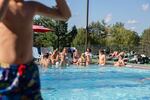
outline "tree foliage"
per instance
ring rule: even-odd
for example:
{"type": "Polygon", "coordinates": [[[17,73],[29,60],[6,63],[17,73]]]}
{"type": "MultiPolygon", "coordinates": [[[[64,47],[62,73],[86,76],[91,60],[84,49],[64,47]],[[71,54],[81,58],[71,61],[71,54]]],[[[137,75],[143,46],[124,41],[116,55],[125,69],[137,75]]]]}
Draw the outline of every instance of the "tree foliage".
{"type": "Polygon", "coordinates": [[[74,40],[73,41],[72,46],[76,46],[75,47],[79,45],[85,45],[85,38],[86,30],[84,28],[80,28],[79,30],[78,28],[78,32],[74,40]]]}
{"type": "Polygon", "coordinates": [[[71,47],[72,43],[76,36],[78,32],[77,28],[75,27],[77,26],[73,26],[71,30],[67,35],[68,39],[67,37],[67,44],[65,44],[69,47],[71,47]]]}
{"type": "MultiPolygon", "coordinates": [[[[111,47],[115,50],[130,50],[134,48],[136,46],[138,46],[139,42],[139,37],[137,33],[133,31],[129,30],[125,28],[123,23],[119,23],[119,22],[115,24],[112,26],[107,25],[104,21],[99,22],[99,21],[95,22],[92,22],[89,26],[89,39],[91,40],[89,40],[92,46],[93,45],[99,47],[111,47]]],[[[82,28],[80,28],[79,30],[78,28],[78,33],[74,41],[73,40],[73,44],[74,46],[81,45],[85,44],[85,36],[86,30],[82,28]]]]}
{"type": "MultiPolygon", "coordinates": [[[[144,31],[140,39],[139,34],[135,32],[127,29],[125,28],[123,23],[118,22],[115,24],[111,26],[106,24],[104,20],[100,21],[90,23],[89,28],[89,38],[90,44],[95,46],[96,45],[106,47],[110,47],[114,49],[115,50],[132,50],[139,45],[139,40],[144,52],[145,51],[149,51],[148,48],[149,47],[150,49],[150,28],[145,30],[144,31]]],[[[76,26],[74,26],[68,31],[68,25],[66,22],[56,21],[53,20],[49,18],[44,17],[40,17],[33,20],[34,24],[41,25],[43,26],[54,30],[54,32],[42,33],[34,34],[34,45],[36,46],[43,47],[47,47],[51,46],[55,48],[62,47],[60,48],[73,46],[78,47],[84,49],[86,34],[86,29],[84,28],[78,28],[77,30],[76,26]]]]}
{"type": "Polygon", "coordinates": [[[75,37],[77,33],[77,30],[75,25],[69,33],[68,32],[68,24],[65,22],[59,21],[55,21],[49,18],[45,17],[39,17],[33,20],[34,24],[38,25],[42,25],[43,26],[54,30],[54,32],[40,33],[35,33],[34,36],[34,45],[36,46],[43,47],[47,47],[51,46],[55,48],[59,48],[59,47],[61,48],[71,46],[72,41],[75,37]]]}
{"type": "Polygon", "coordinates": [[[111,47],[115,49],[122,50],[130,50],[134,48],[134,47],[138,45],[139,41],[139,37],[137,33],[133,31],[129,30],[128,30],[125,28],[123,23],[117,23],[111,27],[111,34],[107,39],[107,46],[111,47]]]}
{"type": "Polygon", "coordinates": [[[141,37],[141,41],[140,42],[142,49],[142,53],[147,54],[145,55],[150,55],[150,28],[146,29],[145,29],[141,37]]]}
{"type": "MultiPolygon", "coordinates": [[[[50,46],[55,47],[56,42],[55,44],[56,39],[55,32],[39,33],[41,32],[37,33],[34,33],[34,46],[41,47],[49,47],[50,46]]],[[[36,25],[40,25],[54,30],[54,23],[55,23],[52,19],[44,17],[37,17],[39,18],[35,18],[33,21],[34,24],[36,25]]]]}
{"type": "Polygon", "coordinates": [[[89,31],[90,37],[89,37],[91,45],[105,45],[107,34],[108,36],[109,30],[109,25],[108,27],[104,21],[103,19],[101,22],[97,21],[98,22],[92,22],[89,26],[89,31]]]}

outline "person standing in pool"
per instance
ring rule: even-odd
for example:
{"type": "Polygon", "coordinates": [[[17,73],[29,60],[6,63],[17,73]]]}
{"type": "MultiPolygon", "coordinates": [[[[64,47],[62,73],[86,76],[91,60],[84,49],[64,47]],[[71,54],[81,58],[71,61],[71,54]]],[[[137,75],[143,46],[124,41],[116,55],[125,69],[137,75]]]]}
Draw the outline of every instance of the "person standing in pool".
{"type": "Polygon", "coordinates": [[[114,66],[121,67],[122,67],[126,65],[123,59],[123,56],[119,56],[118,59],[118,61],[116,62],[114,62],[114,66]]]}
{"type": "Polygon", "coordinates": [[[33,22],[32,21],[34,17],[36,14],[45,16],[50,17],[56,20],[66,21],[71,17],[71,13],[69,8],[65,0],[56,0],[56,2],[57,6],[55,8],[51,8],[44,5],[40,3],[35,1],[13,0],[0,0],[0,99],[5,100],[3,99],[20,100],[40,100],[42,99],[40,91],[40,82],[38,68],[36,64],[34,64],[32,55],[33,37],[32,32],[33,34],[32,26],[33,22]]]}
{"type": "Polygon", "coordinates": [[[100,49],[99,52],[99,61],[98,59],[99,65],[105,65],[106,63],[106,56],[103,49],[100,49]]]}

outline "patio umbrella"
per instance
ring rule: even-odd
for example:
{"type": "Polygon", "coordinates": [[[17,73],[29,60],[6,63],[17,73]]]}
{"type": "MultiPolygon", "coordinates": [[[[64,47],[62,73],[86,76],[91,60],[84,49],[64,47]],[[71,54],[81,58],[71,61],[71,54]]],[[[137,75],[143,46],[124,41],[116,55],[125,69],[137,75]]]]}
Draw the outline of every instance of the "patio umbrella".
{"type": "Polygon", "coordinates": [[[37,25],[33,25],[32,27],[34,32],[44,32],[55,31],[52,29],[50,29],[43,26],[37,25]]]}

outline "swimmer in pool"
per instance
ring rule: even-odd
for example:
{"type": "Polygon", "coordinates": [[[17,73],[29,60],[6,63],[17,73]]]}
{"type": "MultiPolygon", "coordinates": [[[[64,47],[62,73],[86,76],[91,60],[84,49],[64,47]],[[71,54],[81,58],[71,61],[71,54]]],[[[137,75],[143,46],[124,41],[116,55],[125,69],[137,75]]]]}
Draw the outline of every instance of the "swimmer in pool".
{"type": "Polygon", "coordinates": [[[103,49],[100,49],[99,52],[99,65],[105,65],[106,63],[106,56],[103,49]]]}

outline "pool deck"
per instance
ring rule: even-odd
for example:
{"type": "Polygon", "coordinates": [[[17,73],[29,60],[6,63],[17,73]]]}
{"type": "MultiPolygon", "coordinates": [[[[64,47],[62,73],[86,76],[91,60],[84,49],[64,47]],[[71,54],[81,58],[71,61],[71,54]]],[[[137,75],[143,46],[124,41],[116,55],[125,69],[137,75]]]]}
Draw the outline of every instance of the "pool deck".
{"type": "Polygon", "coordinates": [[[150,70],[150,65],[138,64],[127,64],[126,67],[131,68],[132,68],[145,69],[150,70]]]}

